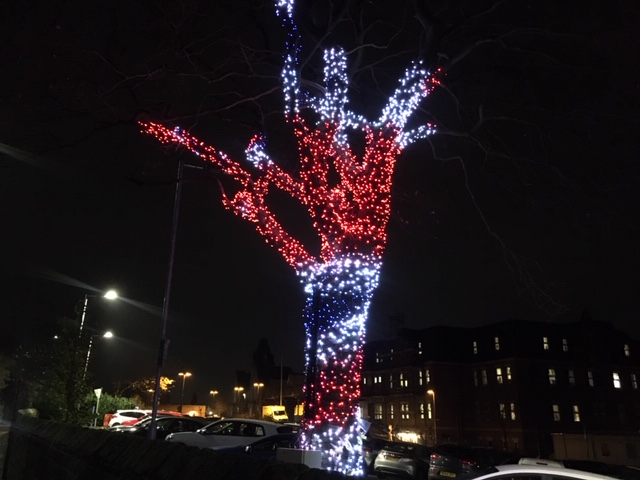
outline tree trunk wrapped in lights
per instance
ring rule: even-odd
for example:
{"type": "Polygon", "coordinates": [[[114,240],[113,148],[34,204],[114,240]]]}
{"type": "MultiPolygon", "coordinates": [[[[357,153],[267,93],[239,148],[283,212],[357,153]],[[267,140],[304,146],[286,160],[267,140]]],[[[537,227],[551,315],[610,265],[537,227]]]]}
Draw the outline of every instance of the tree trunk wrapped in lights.
{"type": "Polygon", "coordinates": [[[386,230],[391,211],[390,207],[392,179],[397,158],[407,145],[432,133],[432,125],[426,125],[405,132],[406,121],[437,83],[418,63],[409,68],[377,121],[371,122],[346,109],[347,95],[346,54],[339,48],[325,50],[325,95],[320,98],[300,95],[297,62],[299,40],[293,16],[294,0],[281,0],[276,3],[276,12],[281,16],[288,38],[282,75],[285,106],[285,119],[292,127],[297,138],[300,168],[296,177],[282,170],[267,153],[265,139],[260,133],[250,141],[246,151],[246,160],[255,167],[251,172],[221,151],[199,140],[180,128],[169,128],[154,122],[140,123],[144,132],[153,135],[162,142],[181,144],[206,162],[210,162],[239,184],[239,190],[231,197],[221,191],[224,206],[253,224],[266,241],[277,249],[295,270],[303,285],[308,298],[305,310],[306,348],[305,413],[303,423],[304,448],[322,450],[324,468],[354,475],[363,474],[358,425],[358,413],[363,349],[369,305],[377,284],[387,237],[386,230]],[[306,208],[320,241],[320,254],[316,257],[298,240],[285,230],[267,204],[266,196],[271,186],[285,192],[306,208]],[[365,140],[364,154],[359,158],[351,149],[346,136],[350,130],[363,132],[365,140]],[[330,180],[330,171],[337,173],[338,181],[330,180]],[[313,113],[301,115],[301,109],[313,113]]]}

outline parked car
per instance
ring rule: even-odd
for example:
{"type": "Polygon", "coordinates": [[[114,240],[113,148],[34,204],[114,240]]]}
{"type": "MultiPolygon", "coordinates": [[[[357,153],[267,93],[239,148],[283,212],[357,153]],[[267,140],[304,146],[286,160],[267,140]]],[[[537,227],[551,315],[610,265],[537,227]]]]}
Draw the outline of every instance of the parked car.
{"type": "Polygon", "coordinates": [[[212,447],[212,449],[221,452],[246,454],[258,458],[275,460],[278,448],[295,448],[299,438],[299,433],[284,433],[265,437],[246,445],[212,447]]]}
{"type": "Polygon", "coordinates": [[[227,446],[247,445],[263,437],[274,435],[281,433],[293,433],[293,427],[263,420],[257,420],[238,418],[228,418],[211,423],[195,432],[172,433],[167,436],[165,440],[177,443],[204,448],[227,446]]]}
{"type": "Polygon", "coordinates": [[[117,411],[114,413],[107,413],[104,418],[103,423],[104,428],[109,427],[120,425],[125,421],[133,419],[136,420],[145,415],[146,414],[151,412],[151,410],[131,409],[122,409],[117,411]]]}
{"type": "Polygon", "coordinates": [[[442,444],[435,447],[434,448],[430,458],[429,475],[429,480],[440,480],[443,478],[448,479],[464,477],[492,465],[485,463],[485,457],[480,451],[467,446],[454,444],[442,444]]]}
{"type": "MultiPolygon", "coordinates": [[[[121,425],[129,426],[133,426],[146,419],[151,417],[152,413],[150,412],[138,418],[133,418],[122,422],[121,425]]],[[[188,416],[178,412],[166,411],[157,411],[157,416],[176,416],[181,417],[188,416]]],[[[209,424],[211,421],[209,419],[209,424]]]]}
{"type": "Polygon", "coordinates": [[[366,437],[363,440],[362,451],[365,473],[374,473],[373,469],[375,459],[379,453],[379,451],[387,445],[391,441],[378,438],[366,437]]]}
{"type": "Polygon", "coordinates": [[[417,479],[426,479],[428,476],[431,450],[424,445],[406,442],[389,442],[380,450],[374,461],[374,465],[373,469],[375,473],[379,478],[383,478],[387,474],[404,476],[417,479]]]}
{"type": "MultiPolygon", "coordinates": [[[[180,432],[193,432],[211,423],[205,418],[184,416],[167,415],[156,417],[156,439],[165,439],[168,435],[180,432]]],[[[111,431],[136,435],[146,437],[148,433],[151,423],[150,417],[143,420],[137,424],[132,426],[127,426],[121,425],[108,429],[111,431]]]]}
{"type": "Polygon", "coordinates": [[[607,476],[591,472],[566,468],[559,468],[554,465],[530,465],[519,464],[515,465],[501,465],[487,468],[485,471],[472,473],[468,478],[475,480],[511,480],[515,479],[528,480],[614,480],[614,477],[607,476]]]}

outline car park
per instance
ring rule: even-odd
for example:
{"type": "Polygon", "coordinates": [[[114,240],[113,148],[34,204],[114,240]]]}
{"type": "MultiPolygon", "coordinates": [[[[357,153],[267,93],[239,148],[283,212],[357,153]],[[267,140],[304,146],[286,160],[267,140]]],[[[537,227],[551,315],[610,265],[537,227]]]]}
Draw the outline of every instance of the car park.
{"type": "Polygon", "coordinates": [[[373,467],[374,472],[379,478],[383,478],[387,475],[403,476],[418,479],[426,479],[428,475],[431,450],[427,446],[419,444],[406,442],[388,442],[379,452],[374,460],[373,467]]]}
{"type": "Polygon", "coordinates": [[[294,429],[290,426],[268,421],[239,418],[228,418],[211,423],[195,432],[190,432],[174,433],[167,436],[166,440],[176,443],[204,448],[228,446],[247,445],[256,441],[261,438],[282,433],[292,433],[294,429]]]}
{"type": "Polygon", "coordinates": [[[299,439],[299,433],[282,433],[265,437],[246,445],[212,447],[213,450],[228,453],[237,453],[246,454],[257,458],[275,460],[278,448],[295,448],[299,439]]]}
{"type": "MultiPolygon", "coordinates": [[[[121,425],[128,426],[135,425],[144,420],[151,417],[152,413],[150,412],[138,418],[133,418],[122,422],[121,425]]],[[[177,416],[181,417],[188,416],[178,412],[168,411],[157,411],[156,416],[177,416]]]]}

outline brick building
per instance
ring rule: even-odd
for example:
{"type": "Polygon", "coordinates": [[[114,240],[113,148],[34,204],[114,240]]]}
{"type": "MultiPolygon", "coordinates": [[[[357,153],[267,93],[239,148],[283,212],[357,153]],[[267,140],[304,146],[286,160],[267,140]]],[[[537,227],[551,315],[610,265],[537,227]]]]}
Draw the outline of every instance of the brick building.
{"type": "Polygon", "coordinates": [[[640,431],[640,343],[607,323],[584,319],[563,324],[517,320],[510,320],[474,328],[436,326],[421,330],[401,330],[395,339],[366,343],[365,350],[362,392],[362,417],[385,427],[391,425],[397,437],[429,444],[448,441],[500,448],[536,456],[552,453],[552,434],[608,435],[637,436],[640,431]]]}

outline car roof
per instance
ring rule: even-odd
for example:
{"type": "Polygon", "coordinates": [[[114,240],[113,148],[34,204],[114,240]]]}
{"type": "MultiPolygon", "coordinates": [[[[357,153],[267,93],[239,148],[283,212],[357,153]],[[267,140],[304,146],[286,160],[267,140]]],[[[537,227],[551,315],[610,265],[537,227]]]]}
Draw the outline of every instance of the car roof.
{"type": "Polygon", "coordinates": [[[236,418],[223,418],[210,423],[217,423],[226,421],[247,422],[263,425],[269,425],[279,427],[284,425],[281,423],[258,419],[236,418]]]}
{"type": "MultiPolygon", "coordinates": [[[[493,467],[497,471],[502,474],[537,474],[550,475],[556,477],[565,477],[584,480],[611,480],[613,477],[598,474],[590,472],[565,468],[560,468],[556,466],[538,465],[519,465],[500,465],[493,467]]],[[[481,474],[472,478],[479,479],[486,477],[490,477],[496,475],[495,474],[481,474]]]]}

